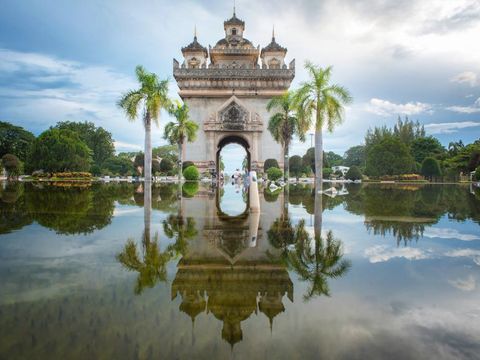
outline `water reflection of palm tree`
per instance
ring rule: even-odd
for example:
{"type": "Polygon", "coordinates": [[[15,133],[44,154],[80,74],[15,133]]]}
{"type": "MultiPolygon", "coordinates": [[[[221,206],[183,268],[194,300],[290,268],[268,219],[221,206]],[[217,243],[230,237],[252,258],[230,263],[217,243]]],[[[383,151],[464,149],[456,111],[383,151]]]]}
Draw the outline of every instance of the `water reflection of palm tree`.
{"type": "Polygon", "coordinates": [[[144,232],[142,240],[142,254],[140,255],[137,249],[137,245],[133,239],[129,239],[125,245],[123,251],[117,255],[117,259],[127,270],[139,272],[134,290],[135,294],[141,294],[146,287],[152,288],[154,286],[160,281],[166,281],[167,277],[166,266],[170,258],[169,251],[161,252],[160,249],[157,232],[152,240],[147,232],[144,232]]]}
{"type": "Polygon", "coordinates": [[[177,215],[170,215],[167,219],[163,221],[163,228],[165,235],[169,238],[175,238],[175,243],[171,245],[168,249],[176,255],[185,255],[188,245],[187,240],[197,235],[195,220],[191,217],[185,218],[179,214],[177,215]]]}
{"type": "Polygon", "coordinates": [[[135,294],[140,294],[147,287],[153,287],[158,281],[166,281],[167,276],[166,269],[166,265],[171,258],[170,251],[161,252],[160,250],[158,233],[156,233],[152,241],[150,228],[151,220],[151,208],[152,204],[151,189],[151,182],[147,181],[144,184],[144,230],[142,238],[142,254],[140,255],[137,249],[137,246],[133,239],[129,239],[125,245],[123,251],[116,256],[117,260],[128,270],[138,272],[137,282],[135,288],[135,294]]]}
{"type": "Polygon", "coordinates": [[[292,269],[299,275],[301,280],[311,283],[303,299],[308,300],[316,296],[323,295],[330,296],[330,292],[328,279],[341,277],[347,273],[351,265],[349,260],[343,259],[342,242],[334,237],[331,231],[327,233],[325,239],[320,236],[315,236],[313,243],[311,237],[304,228],[304,220],[299,223],[297,231],[299,235],[294,251],[288,252],[288,262],[292,269]]]}
{"type": "Polygon", "coordinates": [[[301,220],[296,226],[292,226],[290,219],[284,218],[275,221],[267,234],[270,242],[275,247],[282,250],[283,257],[287,262],[289,267],[299,275],[301,280],[309,282],[310,286],[304,297],[305,301],[315,296],[323,295],[330,296],[330,291],[328,283],[328,279],[333,278],[339,278],[347,273],[351,265],[349,260],[343,259],[342,242],[334,237],[330,230],[324,239],[320,236],[315,236],[313,242],[310,235],[305,228],[305,221],[301,220]]]}

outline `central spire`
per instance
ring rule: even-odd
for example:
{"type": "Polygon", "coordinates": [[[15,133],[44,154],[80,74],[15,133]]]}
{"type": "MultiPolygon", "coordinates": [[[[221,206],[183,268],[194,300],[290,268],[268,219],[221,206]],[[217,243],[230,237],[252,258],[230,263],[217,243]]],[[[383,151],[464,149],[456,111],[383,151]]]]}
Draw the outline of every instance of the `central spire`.
{"type": "Polygon", "coordinates": [[[237,16],[236,15],[236,2],[237,1],[233,0],[233,17],[237,16]]]}

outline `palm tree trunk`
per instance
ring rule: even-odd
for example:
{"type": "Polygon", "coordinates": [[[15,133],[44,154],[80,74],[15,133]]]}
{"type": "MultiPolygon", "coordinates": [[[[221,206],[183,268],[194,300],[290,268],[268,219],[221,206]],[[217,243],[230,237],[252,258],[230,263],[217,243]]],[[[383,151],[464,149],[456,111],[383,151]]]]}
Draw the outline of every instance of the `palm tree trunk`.
{"type": "Polygon", "coordinates": [[[285,180],[287,183],[288,185],[289,173],[289,146],[287,143],[284,148],[284,176],[285,180]]]}
{"type": "Polygon", "coordinates": [[[321,126],[317,126],[315,133],[315,180],[316,178],[315,187],[316,192],[322,191],[323,169],[323,137],[322,130],[321,126]]]}
{"type": "Polygon", "coordinates": [[[150,114],[148,111],[145,115],[145,144],[144,167],[144,171],[145,183],[151,182],[152,178],[152,156],[151,133],[151,119],[150,114]]]}
{"type": "Polygon", "coordinates": [[[183,160],[183,144],[184,143],[180,142],[178,144],[178,157],[179,161],[178,162],[179,166],[178,171],[178,180],[180,184],[182,181],[183,160]]]}
{"type": "Polygon", "coordinates": [[[323,196],[321,193],[320,193],[315,189],[314,214],[314,234],[316,239],[321,237],[322,226],[323,206],[322,200],[323,196]]]}
{"type": "Polygon", "coordinates": [[[145,181],[144,184],[144,240],[147,245],[150,241],[150,237],[151,211],[152,204],[151,187],[152,185],[150,181],[145,181]]]}

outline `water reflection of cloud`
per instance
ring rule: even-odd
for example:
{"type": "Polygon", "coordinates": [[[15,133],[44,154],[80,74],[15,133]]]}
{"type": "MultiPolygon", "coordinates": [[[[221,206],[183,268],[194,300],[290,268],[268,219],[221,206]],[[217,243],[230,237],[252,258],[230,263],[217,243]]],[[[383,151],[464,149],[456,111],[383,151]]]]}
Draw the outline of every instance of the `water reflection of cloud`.
{"type": "Polygon", "coordinates": [[[437,228],[431,227],[433,228],[428,228],[424,231],[423,236],[426,237],[433,238],[452,239],[456,239],[464,241],[480,240],[480,236],[474,234],[470,234],[460,233],[458,230],[449,228],[437,228]]]}
{"type": "Polygon", "coordinates": [[[417,260],[426,259],[431,257],[429,253],[424,250],[417,248],[407,247],[399,248],[395,248],[385,245],[375,245],[365,250],[365,256],[369,259],[370,263],[386,262],[394,258],[404,258],[408,260],[417,260]]]}
{"type": "Polygon", "coordinates": [[[465,291],[472,291],[476,289],[476,281],[474,277],[470,274],[467,278],[463,279],[459,278],[454,280],[448,280],[448,283],[454,287],[460,290],[465,291]]]}

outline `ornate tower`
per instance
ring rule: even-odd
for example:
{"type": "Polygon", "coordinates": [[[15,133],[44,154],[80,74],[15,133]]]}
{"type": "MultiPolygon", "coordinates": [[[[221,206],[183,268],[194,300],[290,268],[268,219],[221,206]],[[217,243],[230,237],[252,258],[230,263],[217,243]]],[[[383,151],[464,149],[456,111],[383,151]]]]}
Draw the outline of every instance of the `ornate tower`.
{"type": "Polygon", "coordinates": [[[196,34],[192,43],[181,49],[184,59],[181,65],[177,60],[173,59],[173,74],[179,88],[179,95],[190,108],[190,117],[200,125],[196,142],[186,144],[183,161],[192,161],[203,170],[217,168],[219,151],[228,143],[238,143],[246,149],[252,169],[262,170],[264,161],[269,158],[277,159],[282,167],[284,157],[281,146],[274,141],[267,129],[269,116],[265,106],[272,97],[283,94],[289,87],[295,75],[295,63],[293,59],[287,68],[285,61],[287,50],[276,43],[274,35],[271,43],[261,50],[244,37],[245,23],[237,17],[234,10],[233,17],[224,22],[225,37],[219,40],[214,47],[210,46],[208,50],[198,42],[196,34]]]}

